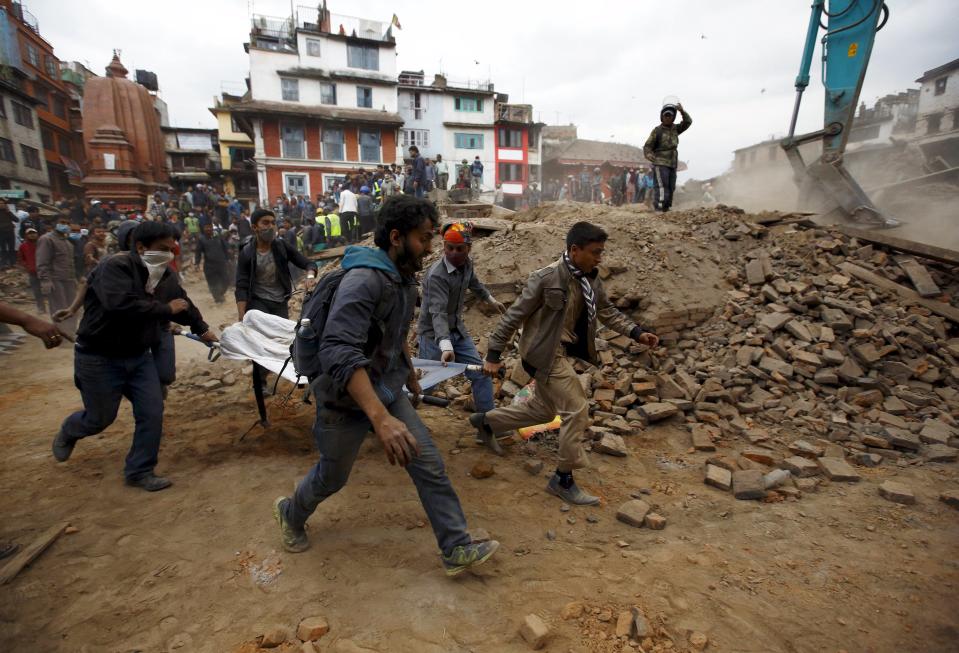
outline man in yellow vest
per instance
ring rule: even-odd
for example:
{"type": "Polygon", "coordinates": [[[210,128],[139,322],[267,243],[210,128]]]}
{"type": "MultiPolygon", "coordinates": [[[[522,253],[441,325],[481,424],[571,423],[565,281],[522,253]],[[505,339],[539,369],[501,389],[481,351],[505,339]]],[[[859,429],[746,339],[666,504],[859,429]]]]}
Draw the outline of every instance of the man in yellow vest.
{"type": "Polygon", "coordinates": [[[330,247],[334,247],[343,244],[344,240],[342,236],[341,222],[340,217],[337,213],[325,209],[325,219],[327,240],[330,247]]]}

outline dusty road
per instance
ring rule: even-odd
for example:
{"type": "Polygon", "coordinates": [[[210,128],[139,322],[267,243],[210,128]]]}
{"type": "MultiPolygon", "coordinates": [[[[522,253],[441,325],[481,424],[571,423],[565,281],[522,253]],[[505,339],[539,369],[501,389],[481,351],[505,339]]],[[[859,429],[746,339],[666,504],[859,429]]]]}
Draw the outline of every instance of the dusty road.
{"type": "MultiPolygon", "coordinates": [[[[80,405],[72,381],[72,352],[67,348],[47,352],[34,341],[0,360],[0,406],[6,427],[0,433],[0,500],[4,517],[0,537],[26,544],[53,523],[68,522],[80,530],[64,536],[0,592],[0,641],[5,652],[255,651],[255,637],[278,625],[293,629],[304,616],[325,615],[332,628],[320,643],[320,650],[428,653],[526,651],[516,629],[526,614],[537,613],[552,627],[548,651],[635,651],[612,637],[618,612],[641,606],[653,630],[644,651],[689,650],[688,633],[706,633],[709,652],[947,652],[959,649],[959,512],[936,500],[940,491],[959,485],[955,466],[924,465],[882,470],[882,477],[905,481],[917,492],[917,506],[899,506],[879,498],[869,469],[859,484],[828,484],[794,502],[742,502],[702,484],[703,453],[689,453],[689,434],[673,426],[654,427],[627,439],[629,458],[593,457],[595,468],[579,476],[582,484],[605,497],[602,507],[562,512],[558,501],[541,491],[546,481],[522,470],[528,456],[540,457],[551,470],[550,453],[538,446],[514,445],[489,479],[470,478],[471,466],[489,458],[466,437],[465,416],[430,407],[422,412],[442,450],[472,527],[485,529],[504,546],[493,560],[475,573],[449,580],[444,575],[412,485],[402,471],[391,467],[373,439],[364,448],[347,488],[321,507],[308,526],[313,548],[299,556],[283,553],[270,512],[272,498],[287,492],[314,461],[309,407],[271,408],[274,426],[237,441],[256,414],[245,375],[233,386],[202,393],[189,381],[201,371],[221,377],[234,363],[208,363],[195,343],[177,342],[180,379],[169,396],[159,470],[174,481],[172,489],[152,495],[123,486],[121,468],[133,425],[128,403],[105,434],[81,442],[68,464],[54,463],[49,444],[63,416],[80,405]],[[615,508],[637,491],[669,520],[665,530],[634,529],[615,521],[615,508]],[[564,621],[560,613],[571,601],[586,604],[585,616],[564,621]]],[[[233,318],[231,306],[214,309],[204,285],[191,282],[188,290],[217,328],[233,318]]]]}

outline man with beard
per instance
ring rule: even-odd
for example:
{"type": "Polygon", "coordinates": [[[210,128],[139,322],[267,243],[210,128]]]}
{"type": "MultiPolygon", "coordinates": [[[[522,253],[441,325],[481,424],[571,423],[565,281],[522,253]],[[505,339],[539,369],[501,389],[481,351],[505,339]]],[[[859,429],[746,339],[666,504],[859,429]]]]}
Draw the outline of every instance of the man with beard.
{"type": "Polygon", "coordinates": [[[438,213],[430,202],[408,196],[391,197],[381,209],[382,224],[376,231],[374,248],[352,247],[346,250],[339,279],[316,343],[320,373],[313,382],[317,411],[313,434],[322,458],[298,485],[292,498],[280,497],[274,502],[274,515],[280,527],[284,549],[299,553],[309,547],[304,524],[320,503],[344,487],[366,434],[372,429],[384,447],[390,463],[403,466],[412,479],[435,534],[447,575],[454,575],[488,560],[499,546],[495,541],[473,542],[466,528],[466,519],[457,496],[446,473],[442,458],[425,425],[419,418],[403,387],[404,383],[416,398],[420,390],[406,343],[416,300],[416,275],[429,251],[438,213]]]}

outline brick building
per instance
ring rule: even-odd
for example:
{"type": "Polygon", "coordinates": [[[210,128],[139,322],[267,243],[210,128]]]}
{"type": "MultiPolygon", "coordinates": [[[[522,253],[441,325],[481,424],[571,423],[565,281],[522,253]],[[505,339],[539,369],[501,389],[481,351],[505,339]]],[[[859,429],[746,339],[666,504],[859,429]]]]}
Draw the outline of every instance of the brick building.
{"type": "Polygon", "coordinates": [[[42,153],[53,198],[64,196],[79,195],[82,191],[81,180],[77,177],[75,168],[69,168],[65,160],[74,160],[79,157],[83,150],[79,134],[72,130],[69,116],[70,97],[69,92],[61,77],[60,63],[55,55],[53,46],[41,36],[37,19],[26,9],[24,3],[0,0],[0,5],[6,10],[9,23],[16,29],[22,67],[27,76],[21,87],[36,100],[36,113],[42,144],[42,153]]]}
{"type": "Polygon", "coordinates": [[[397,112],[395,41],[389,23],[331,14],[324,4],[317,8],[300,7],[291,18],[253,17],[249,43],[244,44],[250,59],[249,90],[240,101],[228,107],[239,128],[253,140],[259,198],[264,203],[282,193],[317,196],[351,171],[402,160],[397,145],[398,127],[404,122],[397,112]]]}

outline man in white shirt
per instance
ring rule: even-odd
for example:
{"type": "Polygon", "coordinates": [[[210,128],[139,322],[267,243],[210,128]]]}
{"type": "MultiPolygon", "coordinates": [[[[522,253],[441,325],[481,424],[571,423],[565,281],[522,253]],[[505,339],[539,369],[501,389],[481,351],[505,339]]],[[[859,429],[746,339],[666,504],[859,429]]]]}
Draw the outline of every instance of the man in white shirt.
{"type": "Polygon", "coordinates": [[[349,182],[347,181],[340,193],[339,208],[339,213],[348,242],[356,242],[359,238],[359,228],[357,199],[356,194],[352,192],[349,182]]]}
{"type": "Polygon", "coordinates": [[[449,173],[448,164],[443,160],[442,155],[437,154],[434,164],[436,175],[436,187],[443,190],[447,190],[448,185],[449,173]]]}

